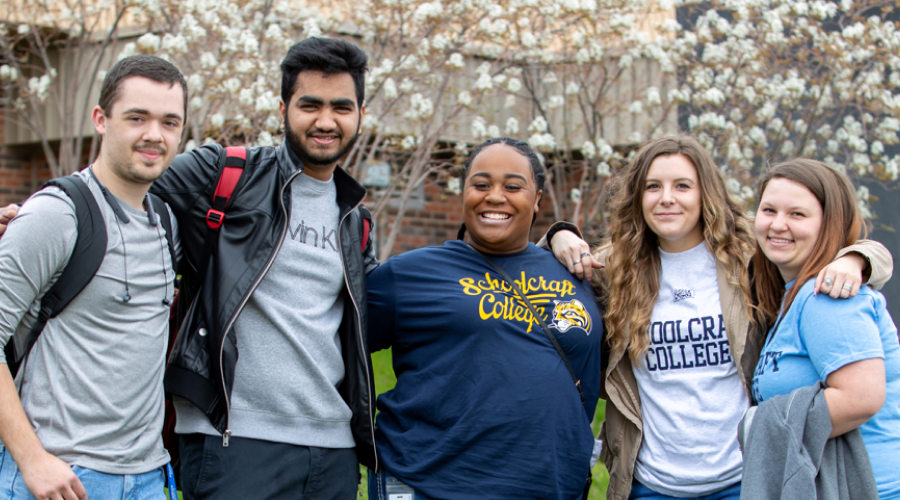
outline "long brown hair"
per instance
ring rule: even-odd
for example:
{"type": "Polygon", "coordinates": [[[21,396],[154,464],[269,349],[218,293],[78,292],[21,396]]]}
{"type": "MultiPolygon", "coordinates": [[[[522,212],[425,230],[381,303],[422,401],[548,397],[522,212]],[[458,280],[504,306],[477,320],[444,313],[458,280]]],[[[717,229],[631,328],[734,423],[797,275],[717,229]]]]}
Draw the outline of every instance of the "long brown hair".
{"type": "Polygon", "coordinates": [[[697,171],[701,193],[701,216],[698,223],[702,225],[704,240],[717,261],[726,266],[728,282],[742,291],[748,308],[748,316],[753,319],[751,294],[748,269],[749,256],[754,247],[752,227],[744,213],[742,205],[727,191],[723,177],[712,157],[697,140],[689,136],[660,138],[647,144],[640,149],[619,181],[618,190],[611,204],[609,254],[607,259],[605,283],[601,290],[601,298],[606,306],[606,324],[610,346],[613,350],[626,349],[634,364],[649,346],[649,328],[652,311],[658,298],[661,267],[657,235],[649,229],[643,217],[642,202],[648,171],[653,161],[659,156],[682,155],[690,161],[697,171]]]}
{"type": "Polygon", "coordinates": [[[781,302],[784,297],[783,310],[787,310],[803,285],[834,260],[840,250],[855,243],[860,235],[865,235],[866,229],[857,205],[854,189],[846,176],[823,163],[812,159],[798,158],[774,166],[760,179],[757,198],[761,199],[767,185],[772,179],[781,178],[795,182],[805,187],[816,197],[823,211],[822,225],[810,256],[803,265],[794,283],[785,296],[784,289],[785,283],[776,265],[767,258],[758,243],[754,260],[755,273],[753,286],[761,316],[760,321],[770,327],[774,324],[782,307],[781,302]]]}

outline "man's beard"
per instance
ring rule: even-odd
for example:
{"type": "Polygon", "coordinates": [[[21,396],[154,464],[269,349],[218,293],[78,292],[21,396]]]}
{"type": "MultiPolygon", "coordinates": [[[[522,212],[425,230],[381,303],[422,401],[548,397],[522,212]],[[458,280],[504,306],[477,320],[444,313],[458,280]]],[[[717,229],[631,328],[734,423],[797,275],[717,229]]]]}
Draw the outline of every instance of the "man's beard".
{"type": "Polygon", "coordinates": [[[349,152],[357,140],[359,135],[357,130],[344,147],[338,150],[335,154],[324,157],[320,157],[312,156],[300,141],[298,137],[291,128],[287,114],[284,117],[285,125],[285,138],[292,151],[296,154],[303,164],[308,164],[320,166],[325,166],[334,163],[349,152]]]}
{"type": "MultiPolygon", "coordinates": [[[[161,163],[153,167],[146,166],[143,168],[135,165],[135,162],[130,161],[122,162],[111,161],[110,166],[114,173],[121,179],[134,184],[150,184],[160,177],[168,169],[168,164],[165,159],[168,150],[163,146],[158,146],[150,147],[143,145],[144,149],[149,149],[156,150],[161,156],[161,163]]],[[[141,149],[141,145],[132,146],[132,151],[136,151],[141,149]]]]}

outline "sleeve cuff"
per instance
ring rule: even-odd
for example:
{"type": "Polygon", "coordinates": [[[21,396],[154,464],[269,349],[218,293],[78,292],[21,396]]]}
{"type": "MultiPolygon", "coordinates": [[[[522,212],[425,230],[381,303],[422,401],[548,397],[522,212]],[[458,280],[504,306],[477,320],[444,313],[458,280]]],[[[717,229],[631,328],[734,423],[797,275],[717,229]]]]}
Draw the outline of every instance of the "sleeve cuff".
{"type": "Polygon", "coordinates": [[[547,247],[552,250],[552,244],[551,242],[553,238],[559,231],[566,230],[570,231],[577,235],[579,238],[583,239],[583,236],[579,228],[574,224],[564,221],[558,221],[552,225],[545,235],[547,247]]]}

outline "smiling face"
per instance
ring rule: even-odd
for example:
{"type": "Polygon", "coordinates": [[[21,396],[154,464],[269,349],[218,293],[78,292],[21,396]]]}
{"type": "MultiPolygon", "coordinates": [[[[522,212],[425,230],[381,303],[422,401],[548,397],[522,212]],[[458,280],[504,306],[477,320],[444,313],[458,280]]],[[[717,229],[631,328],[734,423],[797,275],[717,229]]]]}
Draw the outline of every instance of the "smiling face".
{"type": "Polygon", "coordinates": [[[683,252],[699,245],[703,240],[702,226],[699,222],[701,214],[702,201],[701,190],[696,169],[686,156],[679,154],[657,156],[650,165],[642,194],[642,215],[650,230],[657,235],[660,247],[663,251],[671,253],[683,252]]]}
{"type": "Polygon", "coordinates": [[[463,195],[464,220],[466,227],[465,241],[481,252],[496,254],[506,254],[520,252],[528,247],[530,231],[533,218],[539,207],[541,192],[536,192],[536,187],[529,160],[512,147],[496,143],[484,149],[473,159],[465,184],[463,195]]]}
{"type": "Polygon", "coordinates": [[[768,182],[760,199],[760,203],[755,222],[756,233],[759,245],[766,257],[777,266],[786,284],[796,278],[803,266],[810,257],[817,242],[823,220],[823,210],[818,200],[809,189],[799,183],[783,178],[774,178],[768,182]]]}
{"type": "Polygon", "coordinates": [[[349,73],[336,73],[328,75],[320,71],[302,71],[297,75],[295,90],[287,107],[283,101],[280,105],[280,110],[286,121],[284,129],[287,142],[304,164],[306,173],[321,180],[329,180],[339,159],[345,155],[352,147],[357,138],[365,111],[356,101],[356,89],[353,79],[349,73]]]}
{"type": "Polygon", "coordinates": [[[147,78],[134,76],[120,82],[119,97],[110,108],[109,117],[96,105],[92,116],[97,132],[104,137],[98,161],[108,166],[117,177],[130,184],[148,185],[158,178],[168,167],[177,152],[184,124],[184,93],[180,85],[156,82],[147,78]]]}

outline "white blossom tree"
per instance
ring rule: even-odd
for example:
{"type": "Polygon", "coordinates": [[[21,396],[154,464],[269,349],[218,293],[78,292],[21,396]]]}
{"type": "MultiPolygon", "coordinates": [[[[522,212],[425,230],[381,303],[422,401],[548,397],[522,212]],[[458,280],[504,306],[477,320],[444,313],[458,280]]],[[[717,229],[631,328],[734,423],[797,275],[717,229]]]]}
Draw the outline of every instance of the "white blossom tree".
{"type": "Polygon", "coordinates": [[[619,130],[605,129],[628,115],[628,129],[651,135],[675,123],[657,91],[635,76],[634,59],[650,61],[660,75],[674,73],[674,67],[665,67],[665,34],[637,27],[636,19],[650,19],[663,13],[657,5],[618,0],[562,2],[555,0],[484,2],[463,1],[448,3],[387,0],[370,0],[346,4],[351,29],[362,36],[362,45],[370,54],[374,67],[369,79],[367,135],[355,160],[361,165],[397,146],[410,152],[401,160],[392,182],[373,209],[376,215],[384,209],[393,190],[400,188],[398,213],[389,229],[382,257],[390,255],[410,193],[423,182],[446,181],[450,192],[460,189],[459,168],[471,145],[491,136],[506,135],[527,140],[545,156],[549,176],[546,190],[556,217],[580,219],[592,224],[600,218],[606,191],[602,184],[610,174],[610,164],[625,160],[606,140],[616,141],[619,130]],[[627,114],[632,101],[622,102],[619,94],[633,95],[651,93],[645,113],[627,114]],[[575,188],[570,187],[573,167],[578,170],[575,188]],[[572,192],[585,192],[581,199],[568,195],[572,192]],[[585,145],[594,151],[580,152],[585,145]]]}
{"type": "MultiPolygon", "coordinates": [[[[818,158],[854,177],[876,178],[896,185],[900,171],[900,152],[895,146],[893,156],[889,149],[900,141],[900,37],[894,1],[742,1],[721,0],[709,2],[685,2],[670,57],[679,65],[681,87],[672,93],[686,111],[687,127],[714,155],[729,178],[731,189],[752,202],[755,179],[772,163],[798,156],[818,158]]],[[[867,214],[868,191],[862,186],[859,193],[863,210],[867,214]]]]}
{"type": "MultiPolygon", "coordinates": [[[[4,22],[0,22],[0,92],[6,97],[3,108],[6,119],[32,132],[40,144],[53,177],[66,175],[84,166],[84,136],[94,136],[88,125],[90,112],[96,102],[95,86],[110,64],[110,56],[116,49],[122,23],[131,21],[129,16],[143,8],[139,0],[9,0],[2,9],[4,22]]],[[[95,136],[89,157],[95,157],[98,142],[95,136]]]]}
{"type": "Polygon", "coordinates": [[[458,191],[460,167],[472,145],[489,136],[506,135],[526,140],[543,155],[548,172],[547,196],[556,218],[572,220],[599,237],[609,182],[627,162],[633,149],[646,139],[683,130],[698,136],[719,162],[733,191],[750,200],[755,180],[768,163],[798,155],[818,157],[855,176],[870,176],[896,184],[900,162],[895,147],[900,129],[900,35],[889,0],[767,0],[340,0],[321,4],[282,0],[99,0],[69,0],[68,8],[52,10],[49,0],[14,0],[40,13],[33,22],[5,23],[0,78],[13,112],[37,134],[57,176],[75,169],[83,156],[79,112],[89,109],[86,91],[112,62],[107,51],[117,49],[119,57],[137,52],[158,54],[173,61],[187,75],[191,94],[186,150],[204,143],[266,145],[281,142],[279,63],[289,45],[306,36],[344,36],[359,44],[370,55],[363,134],[343,165],[361,180],[370,164],[387,161],[392,168],[389,186],[376,191],[373,212],[394,218],[382,232],[382,258],[391,254],[408,201],[422,184],[439,182],[450,193],[458,191]],[[90,46],[65,83],[51,58],[40,55],[51,46],[69,50],[90,46]],[[56,150],[43,117],[50,108],[72,122],[56,150]],[[114,46],[124,21],[141,35],[114,46]],[[104,23],[92,23],[98,12],[105,13],[104,23]]]}
{"type": "Polygon", "coordinates": [[[155,11],[150,11],[143,17],[146,33],[125,46],[119,57],[140,53],[154,54],[169,59],[185,73],[191,95],[185,150],[213,141],[224,144],[273,145],[281,133],[281,118],[278,114],[281,77],[279,64],[298,34],[304,36],[322,34],[319,24],[328,20],[294,2],[282,0],[216,1],[209,0],[171,1],[161,0],[155,11]]]}
{"type": "MultiPolygon", "coordinates": [[[[625,113],[636,105],[617,99],[622,82],[633,82],[633,60],[648,57],[665,62],[664,45],[637,28],[635,20],[655,14],[659,8],[622,0],[563,2],[552,0],[491,3],[376,0],[336,2],[320,10],[296,8],[290,2],[198,0],[160,3],[160,15],[147,15],[147,33],[125,47],[120,56],[143,51],[170,58],[187,74],[191,93],[188,149],[211,140],[223,143],[271,144],[280,140],[281,117],[277,115],[280,81],[279,63],[288,46],[299,37],[347,33],[369,53],[371,69],[367,79],[366,116],[363,134],[345,163],[348,170],[361,179],[373,160],[388,160],[395,167],[390,185],[378,192],[372,211],[376,217],[387,211],[393,198],[397,205],[381,246],[382,259],[392,252],[411,193],[426,182],[445,182],[451,192],[459,188],[458,168],[472,144],[487,137],[504,134],[527,139],[545,154],[551,174],[548,192],[557,218],[576,217],[584,203],[569,196],[566,168],[576,164],[586,173],[579,182],[592,204],[583,220],[593,220],[600,212],[603,197],[602,180],[609,175],[609,163],[625,159],[603,139],[607,117],[625,113]],[[596,144],[601,156],[586,159],[578,152],[584,143],[596,144]]],[[[638,127],[652,134],[668,115],[631,113],[628,120],[648,122],[638,127]]],[[[648,89],[651,93],[645,108],[652,111],[663,103],[648,89]]],[[[630,84],[630,91],[646,92],[630,84]]]]}

